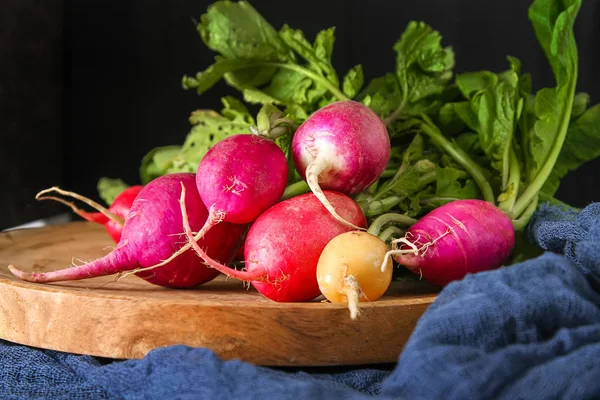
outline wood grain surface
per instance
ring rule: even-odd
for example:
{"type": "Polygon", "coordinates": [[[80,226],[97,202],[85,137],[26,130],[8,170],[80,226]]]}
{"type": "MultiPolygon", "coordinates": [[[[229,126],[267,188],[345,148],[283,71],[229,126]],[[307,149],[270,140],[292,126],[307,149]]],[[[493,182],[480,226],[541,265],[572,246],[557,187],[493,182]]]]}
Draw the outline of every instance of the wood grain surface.
{"type": "Polygon", "coordinates": [[[74,353],[113,358],[141,358],[153,349],[178,344],[211,349],[223,359],[238,359],[267,366],[312,366],[365,364],[395,362],[418,319],[435,298],[438,290],[424,282],[394,282],[384,297],[373,303],[361,303],[362,315],[352,322],[346,307],[323,301],[322,297],[303,303],[276,303],[235,281],[218,278],[207,284],[190,290],[168,289],[152,285],[133,275],[115,282],[115,276],[49,284],[35,284],[18,280],[6,269],[9,264],[25,269],[40,271],[64,268],[72,262],[88,261],[105,255],[114,245],[102,227],[85,222],[75,222],[64,225],[0,233],[0,338],[25,345],[74,353]]]}

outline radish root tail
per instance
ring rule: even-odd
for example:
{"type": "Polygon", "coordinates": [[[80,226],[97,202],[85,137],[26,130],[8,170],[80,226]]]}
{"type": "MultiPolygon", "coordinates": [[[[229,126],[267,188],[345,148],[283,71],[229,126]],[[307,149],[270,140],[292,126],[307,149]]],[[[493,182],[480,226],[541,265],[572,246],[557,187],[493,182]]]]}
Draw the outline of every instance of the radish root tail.
{"type": "Polygon", "coordinates": [[[359,304],[362,293],[359,282],[354,275],[350,275],[344,278],[342,293],[346,296],[348,304],[348,308],[350,312],[350,319],[355,320],[360,314],[359,304]]]}
{"type": "Polygon", "coordinates": [[[44,196],[48,193],[55,192],[64,196],[71,197],[81,201],[103,214],[110,219],[119,224],[122,225],[124,224],[124,219],[117,215],[113,213],[106,208],[94,201],[90,199],[80,195],[74,192],[66,191],[55,186],[41,191],[34,197],[38,200],[51,199],[59,201],[65,204],[73,209],[77,214],[82,215],[76,210],[80,210],[70,203],[66,201],[61,201],[55,197],[49,196],[44,196]]]}
{"type": "Polygon", "coordinates": [[[264,281],[267,277],[265,271],[251,272],[243,270],[235,270],[219,263],[214,260],[200,247],[196,241],[190,226],[185,203],[185,197],[186,191],[184,185],[181,183],[181,196],[179,200],[184,228],[189,242],[198,255],[203,259],[207,266],[215,269],[227,276],[235,278],[244,281],[264,281]]]}
{"type": "MultiPolygon", "coordinates": [[[[445,232],[436,238],[421,245],[421,247],[417,247],[414,243],[409,241],[408,237],[413,235],[409,232],[406,233],[405,237],[392,240],[391,242],[392,246],[392,250],[388,251],[385,256],[381,266],[381,270],[383,273],[387,269],[387,265],[389,257],[396,255],[411,254],[423,257],[427,253],[428,249],[438,241],[448,234],[449,234],[455,231],[451,228],[448,228],[445,232]],[[403,243],[410,247],[410,249],[402,250],[398,248],[397,243],[403,243]]],[[[420,236],[418,236],[415,242],[419,242],[420,236]]],[[[422,277],[422,270],[421,275],[422,277]]]]}
{"type": "Polygon", "coordinates": [[[336,220],[357,230],[366,231],[366,228],[360,227],[346,220],[339,215],[333,206],[326,197],[318,183],[319,176],[327,167],[327,162],[322,158],[316,157],[313,161],[309,163],[306,169],[306,180],[309,187],[313,193],[336,220]]]}
{"type": "Polygon", "coordinates": [[[411,242],[405,237],[404,238],[394,239],[392,242],[392,250],[389,250],[385,255],[383,261],[381,265],[381,272],[385,272],[387,268],[388,262],[390,257],[394,255],[403,254],[409,254],[418,255],[419,251],[415,244],[411,242]],[[405,243],[411,248],[408,250],[402,250],[395,248],[395,244],[399,242],[405,243]]]}

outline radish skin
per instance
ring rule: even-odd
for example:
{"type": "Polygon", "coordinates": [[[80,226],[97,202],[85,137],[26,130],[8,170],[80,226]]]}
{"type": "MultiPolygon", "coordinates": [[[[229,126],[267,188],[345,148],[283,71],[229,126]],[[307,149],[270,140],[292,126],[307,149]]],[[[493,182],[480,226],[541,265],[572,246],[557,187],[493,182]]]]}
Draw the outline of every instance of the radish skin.
{"type": "Polygon", "coordinates": [[[431,283],[442,287],[453,281],[462,279],[466,274],[499,268],[510,256],[515,244],[515,234],[511,219],[492,203],[477,199],[452,201],[429,212],[407,230],[404,238],[394,240],[394,249],[388,252],[388,256],[393,256],[397,262],[431,283]]]}
{"type": "Polygon", "coordinates": [[[88,221],[103,225],[105,229],[116,244],[120,241],[125,218],[128,215],[133,202],[143,187],[143,185],[136,185],[127,188],[116,197],[108,209],[102,206],[90,199],[73,192],[63,190],[57,187],[53,187],[42,191],[36,195],[36,199],[41,200],[52,200],[57,201],[69,207],[78,215],[88,221]],[[79,208],[73,203],[58,197],[46,195],[51,192],[56,192],[59,194],[77,199],[89,205],[93,208],[98,212],[87,212],[79,208]]]}
{"type": "MultiPolygon", "coordinates": [[[[285,190],[287,184],[288,170],[287,158],[281,149],[270,139],[258,133],[232,135],[216,143],[203,157],[196,172],[196,186],[203,203],[209,210],[209,215],[201,229],[194,235],[187,235],[188,242],[166,260],[142,269],[148,271],[160,267],[172,261],[193,247],[206,264],[224,273],[231,268],[211,258],[209,254],[194,244],[203,238],[209,231],[222,222],[244,225],[250,223],[269,207],[279,201],[285,190]]],[[[185,207],[178,207],[182,216],[186,213],[185,207]]],[[[180,200],[185,198],[185,188],[182,188],[180,200]]]]}
{"type": "MultiPolygon", "coordinates": [[[[138,269],[159,263],[181,247],[186,241],[183,235],[183,225],[178,206],[178,201],[181,184],[188,188],[190,193],[186,200],[186,204],[189,210],[189,222],[196,230],[203,225],[209,213],[195,190],[195,173],[176,173],[160,177],[148,183],[137,196],[125,221],[121,238],[115,249],[105,256],[89,263],[55,271],[39,273],[22,271],[13,266],[9,266],[10,271],[21,279],[32,282],[51,282],[82,279],[130,272],[151,283],[165,287],[182,288],[192,287],[209,281],[218,275],[218,272],[205,266],[193,251],[184,252],[176,259],[159,268],[149,271],[142,271],[138,269]]],[[[223,223],[205,236],[199,245],[205,246],[210,256],[229,263],[236,253],[243,233],[245,229],[244,225],[223,223]]]]}
{"type": "MultiPolygon", "coordinates": [[[[316,269],[319,257],[323,249],[332,238],[351,229],[335,219],[312,193],[307,193],[280,202],[271,207],[255,220],[249,230],[244,243],[244,253],[246,257],[246,270],[236,270],[208,260],[207,265],[216,269],[229,277],[250,282],[257,291],[273,301],[283,302],[307,301],[316,298],[320,293],[316,277],[316,269]]],[[[327,198],[341,215],[358,226],[366,226],[366,219],[360,207],[349,197],[339,192],[325,191],[327,198]]],[[[191,231],[186,223],[185,189],[182,189],[181,208],[184,226],[188,239],[193,239],[191,231]]],[[[204,251],[191,240],[193,246],[202,258],[204,251]]]]}
{"type": "Polygon", "coordinates": [[[363,231],[353,231],[339,234],[327,244],[320,255],[317,267],[317,281],[321,292],[331,303],[347,303],[351,319],[356,319],[360,313],[359,302],[378,300],[388,289],[392,279],[392,261],[390,257],[386,257],[388,250],[388,246],[376,236],[363,231]],[[385,259],[387,267],[382,270],[381,266],[385,259]]]}
{"type": "Polygon", "coordinates": [[[336,219],[356,229],[361,229],[340,217],[330,205],[323,194],[322,189],[337,191],[351,196],[362,191],[379,179],[388,164],[391,152],[389,135],[382,119],[369,108],[361,103],[351,100],[332,103],[318,110],[302,123],[293,136],[292,145],[293,160],[298,172],[307,182],[312,192],[336,219]]]}
{"type": "MultiPolygon", "coordinates": [[[[246,258],[246,267],[248,271],[262,271],[268,275],[268,279],[264,281],[253,281],[252,285],[262,294],[269,299],[280,302],[307,301],[320,295],[316,272],[318,260],[323,250],[329,241],[338,235],[353,229],[349,226],[336,220],[322,205],[319,199],[312,193],[306,193],[278,203],[263,213],[252,225],[245,240],[244,251],[246,258]]],[[[358,204],[348,196],[338,192],[325,190],[324,194],[340,216],[354,225],[363,228],[368,224],[364,215],[358,204]]]]}

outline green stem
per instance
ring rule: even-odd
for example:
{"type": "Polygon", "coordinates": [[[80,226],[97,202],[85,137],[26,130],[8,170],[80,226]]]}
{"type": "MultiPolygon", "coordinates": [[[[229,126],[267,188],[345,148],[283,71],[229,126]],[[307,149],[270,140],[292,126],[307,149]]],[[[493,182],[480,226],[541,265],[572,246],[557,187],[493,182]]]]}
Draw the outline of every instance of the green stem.
{"type": "Polygon", "coordinates": [[[336,97],[340,100],[352,100],[344,94],[341,90],[328,80],[314,72],[301,66],[295,64],[291,64],[275,62],[258,62],[251,65],[244,66],[240,68],[259,66],[268,66],[281,68],[291,70],[305,75],[317,82],[321,85],[326,88],[336,97]]]}
{"type": "Polygon", "coordinates": [[[511,145],[510,154],[510,161],[508,182],[504,192],[499,197],[499,208],[512,218],[513,210],[519,190],[521,175],[520,166],[516,154],[511,145]]]}
{"type": "Polygon", "coordinates": [[[575,70],[570,82],[569,91],[569,96],[567,104],[562,109],[561,122],[557,139],[554,142],[551,151],[542,167],[534,178],[516,202],[513,208],[513,215],[518,217],[523,213],[525,209],[537,195],[550,175],[554,167],[564,142],[567,133],[571,112],[575,89],[575,83],[577,79],[577,74],[575,70]]]}
{"type": "Polygon", "coordinates": [[[468,154],[458,147],[454,145],[444,137],[440,131],[426,115],[422,115],[422,118],[426,121],[421,126],[422,131],[438,146],[447,153],[467,171],[473,178],[479,187],[485,200],[494,204],[495,204],[495,199],[492,187],[485,177],[481,169],[471,158],[468,154]]]}
{"type": "Polygon", "coordinates": [[[420,199],[419,203],[424,204],[428,204],[436,201],[449,202],[459,200],[459,198],[451,197],[432,197],[428,198],[420,199]]]}
{"type": "Polygon", "coordinates": [[[420,190],[424,188],[431,183],[435,182],[437,179],[437,175],[436,171],[432,171],[422,175],[418,178],[416,186],[417,186],[417,190],[420,190]]]}
{"type": "Polygon", "coordinates": [[[382,241],[387,243],[388,239],[394,235],[398,236],[399,237],[404,235],[404,231],[398,227],[396,226],[390,226],[385,229],[379,234],[379,237],[382,241]]]}
{"type": "Polygon", "coordinates": [[[368,228],[367,232],[376,236],[378,236],[383,226],[391,222],[399,223],[408,227],[416,223],[418,221],[414,219],[405,215],[394,213],[387,213],[381,215],[374,220],[368,228]]]}
{"type": "Polygon", "coordinates": [[[517,219],[512,221],[514,230],[519,231],[525,228],[536,209],[538,204],[538,197],[537,194],[524,211],[521,217],[517,219]]]}
{"type": "Polygon", "coordinates": [[[407,103],[407,96],[404,96],[403,100],[402,101],[398,107],[387,117],[383,120],[384,124],[388,127],[394,120],[398,118],[404,109],[407,103]]]}
{"type": "Polygon", "coordinates": [[[298,195],[303,194],[309,191],[309,187],[306,181],[302,180],[287,186],[282,196],[281,200],[284,200],[298,195]]]}
{"type": "Polygon", "coordinates": [[[380,178],[388,178],[392,177],[396,174],[396,170],[394,169],[387,169],[381,174],[380,178]]]}
{"type": "Polygon", "coordinates": [[[376,201],[371,200],[366,207],[365,214],[368,217],[372,217],[381,214],[386,211],[391,209],[402,201],[403,197],[397,196],[390,196],[380,200],[374,200],[376,201]]]}

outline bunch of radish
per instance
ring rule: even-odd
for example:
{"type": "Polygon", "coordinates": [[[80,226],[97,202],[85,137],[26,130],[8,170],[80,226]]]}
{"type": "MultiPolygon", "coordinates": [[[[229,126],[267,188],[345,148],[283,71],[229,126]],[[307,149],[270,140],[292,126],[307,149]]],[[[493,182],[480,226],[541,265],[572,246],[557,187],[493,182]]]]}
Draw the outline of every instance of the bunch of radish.
{"type": "Polygon", "coordinates": [[[270,135],[255,130],[226,137],[212,146],[200,162],[196,173],[169,174],[123,193],[108,210],[78,195],[55,187],[41,192],[38,198],[60,200],[85,219],[104,224],[117,244],[115,249],[102,259],[52,272],[31,273],[9,266],[12,273],[23,280],[38,282],[73,280],[109,275],[135,275],[156,285],[180,288],[193,287],[209,281],[219,274],[248,282],[265,297],[278,302],[310,301],[323,294],[330,302],[347,304],[352,318],[359,316],[359,302],[377,300],[387,291],[392,278],[392,259],[431,282],[442,286],[469,273],[499,267],[509,255],[514,244],[514,233],[510,219],[492,204],[477,200],[451,202],[434,210],[391,241],[391,247],[368,224],[367,218],[353,197],[366,189],[380,178],[390,159],[390,138],[382,119],[362,103],[350,100],[331,103],[312,114],[292,135],[291,158],[298,173],[306,182],[311,191],[282,200],[289,179],[289,159],[270,135]],[[71,203],[47,194],[52,192],[73,197],[93,206],[99,212],[94,214],[83,212],[71,203]],[[244,254],[243,269],[235,269],[229,265],[237,254],[244,254]]]}

